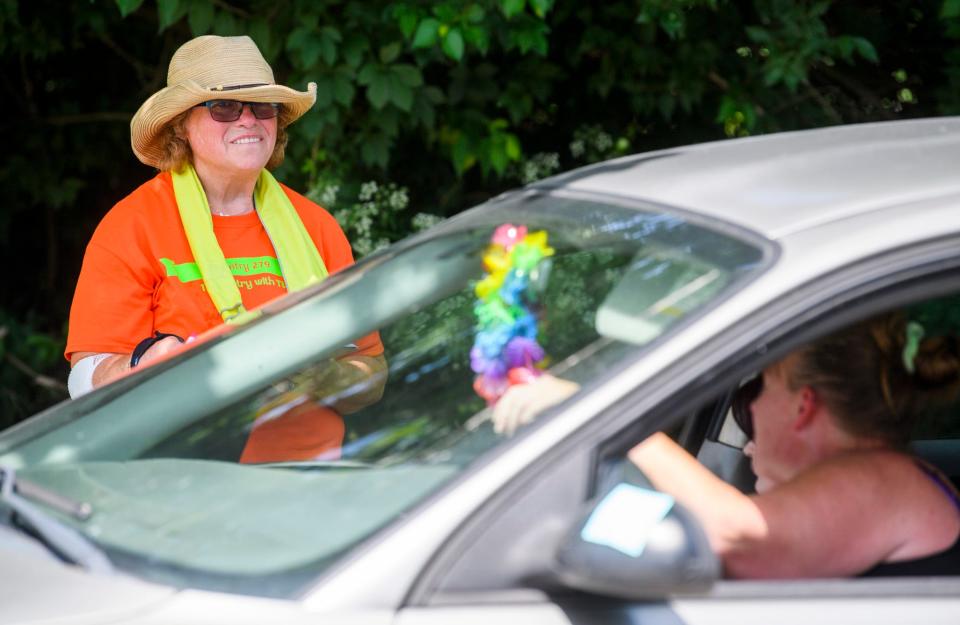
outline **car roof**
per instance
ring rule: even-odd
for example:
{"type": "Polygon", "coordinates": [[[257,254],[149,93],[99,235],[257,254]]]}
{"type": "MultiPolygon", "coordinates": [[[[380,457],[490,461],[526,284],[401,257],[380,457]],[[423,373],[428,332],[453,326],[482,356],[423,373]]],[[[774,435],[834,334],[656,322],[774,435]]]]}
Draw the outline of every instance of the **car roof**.
{"type": "Polygon", "coordinates": [[[535,185],[610,194],[682,208],[743,226],[775,240],[822,225],[896,207],[960,195],[960,118],[939,118],[851,125],[713,142],[631,156],[601,163],[547,179],[535,185]]]}

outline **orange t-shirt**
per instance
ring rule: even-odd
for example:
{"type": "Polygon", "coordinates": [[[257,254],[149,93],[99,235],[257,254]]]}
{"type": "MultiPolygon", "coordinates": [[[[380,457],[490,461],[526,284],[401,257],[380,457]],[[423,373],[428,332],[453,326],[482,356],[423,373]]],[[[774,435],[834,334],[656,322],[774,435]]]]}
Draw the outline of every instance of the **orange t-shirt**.
{"type": "MultiPolygon", "coordinates": [[[[186,338],[222,324],[222,320],[203,284],[179,216],[170,174],[165,172],[148,181],[113,207],[102,220],[87,247],[70,312],[69,330],[65,353],[68,360],[73,352],[131,353],[138,343],[158,331],[186,338]]],[[[213,216],[214,232],[238,286],[245,307],[251,310],[287,292],[274,250],[256,212],[238,216],[213,216]]],[[[282,185],[331,274],[353,263],[350,245],[338,223],[328,212],[299,194],[282,185]]],[[[357,340],[358,354],[379,355],[383,350],[376,332],[357,340]]]]}
{"type": "Polygon", "coordinates": [[[283,412],[269,420],[256,420],[239,459],[239,463],[256,463],[286,461],[332,460],[340,458],[340,450],[345,432],[343,417],[333,409],[324,406],[307,397],[300,396],[288,407],[282,407],[283,412]]]}

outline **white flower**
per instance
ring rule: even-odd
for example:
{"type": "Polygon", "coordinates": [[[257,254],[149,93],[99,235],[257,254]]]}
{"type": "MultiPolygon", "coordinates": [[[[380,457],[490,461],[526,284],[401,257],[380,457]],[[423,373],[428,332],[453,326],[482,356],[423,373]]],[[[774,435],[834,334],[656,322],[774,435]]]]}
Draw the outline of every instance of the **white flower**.
{"type": "Polygon", "coordinates": [[[560,169],[559,155],[553,151],[548,153],[537,153],[528,161],[523,166],[521,177],[522,182],[529,183],[548,176],[560,169]]]}
{"type": "Polygon", "coordinates": [[[358,199],[362,201],[371,200],[379,189],[378,184],[374,181],[369,181],[362,184],[359,194],[358,199]]]}
{"type": "Polygon", "coordinates": [[[336,220],[343,229],[347,228],[349,224],[350,216],[349,211],[343,209],[334,212],[334,216],[336,220]]]}
{"type": "Polygon", "coordinates": [[[414,231],[418,232],[429,228],[441,222],[442,218],[433,214],[423,213],[419,213],[413,217],[412,224],[414,231]]]}
{"type": "Polygon", "coordinates": [[[390,207],[395,210],[401,210],[407,206],[408,202],[408,196],[405,188],[401,188],[391,192],[388,198],[387,202],[390,207]]]}
{"type": "Polygon", "coordinates": [[[372,225],[372,219],[368,215],[364,215],[358,219],[355,227],[356,231],[362,235],[369,235],[372,225]]]}
{"type": "Polygon", "coordinates": [[[329,208],[335,205],[340,188],[339,185],[329,185],[323,189],[319,196],[319,201],[318,203],[327,208],[329,208]]]}
{"type": "Polygon", "coordinates": [[[536,181],[540,178],[537,163],[532,160],[524,163],[521,178],[522,182],[526,184],[536,181]]]}
{"type": "Polygon", "coordinates": [[[579,158],[584,154],[585,150],[585,145],[583,139],[576,139],[570,143],[569,147],[571,154],[574,158],[579,158]]]}
{"type": "Polygon", "coordinates": [[[613,140],[611,136],[605,132],[601,132],[597,134],[594,140],[594,145],[598,151],[603,152],[607,150],[613,146],[613,140]]]}
{"type": "Polygon", "coordinates": [[[365,237],[358,237],[351,243],[358,257],[366,256],[372,249],[372,243],[370,239],[365,237]]]}

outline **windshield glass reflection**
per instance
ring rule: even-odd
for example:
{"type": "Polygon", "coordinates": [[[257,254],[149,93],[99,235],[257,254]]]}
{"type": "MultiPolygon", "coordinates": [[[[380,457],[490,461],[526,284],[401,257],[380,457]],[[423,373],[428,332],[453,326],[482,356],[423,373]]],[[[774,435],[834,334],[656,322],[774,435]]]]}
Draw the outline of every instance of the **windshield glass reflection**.
{"type": "MultiPolygon", "coordinates": [[[[253,385],[222,406],[179,408],[178,395],[191,396],[190,384],[150,400],[168,406],[169,421],[142,423],[134,415],[112,412],[109,403],[27,442],[0,457],[18,463],[20,474],[45,487],[90,504],[95,512],[89,520],[64,519],[103,547],[117,565],[147,578],[178,585],[274,596],[292,596],[339,556],[463,472],[504,439],[491,428],[490,412],[505,384],[522,384],[545,371],[583,385],[603,377],[682,321],[707,310],[733,286],[763,268],[764,251],[742,239],[688,221],[681,216],[593,201],[542,196],[502,201],[466,215],[443,232],[363,270],[362,276],[307,302],[313,323],[329,329],[327,343],[315,345],[314,357],[291,372],[253,385]],[[510,228],[523,233],[499,251],[496,244],[510,228]]],[[[224,339],[243,342],[245,330],[224,339]]],[[[227,379],[231,363],[215,374],[227,379]]]]}

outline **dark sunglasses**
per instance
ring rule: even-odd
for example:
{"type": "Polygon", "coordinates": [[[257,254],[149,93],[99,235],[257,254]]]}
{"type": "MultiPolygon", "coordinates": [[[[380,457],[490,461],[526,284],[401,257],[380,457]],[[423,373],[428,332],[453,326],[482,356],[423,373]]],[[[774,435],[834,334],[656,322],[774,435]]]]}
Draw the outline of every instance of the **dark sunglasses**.
{"type": "Polygon", "coordinates": [[[211,100],[195,106],[200,107],[206,107],[209,111],[212,118],[219,122],[233,122],[240,118],[244,106],[249,106],[251,111],[256,118],[261,120],[275,118],[279,113],[281,105],[277,103],[247,102],[232,100],[211,100]]]}
{"type": "Polygon", "coordinates": [[[761,374],[758,374],[742,384],[734,394],[731,403],[731,408],[736,423],[745,434],[750,441],[754,436],[753,417],[750,406],[759,396],[763,389],[763,379],[761,374]]]}

